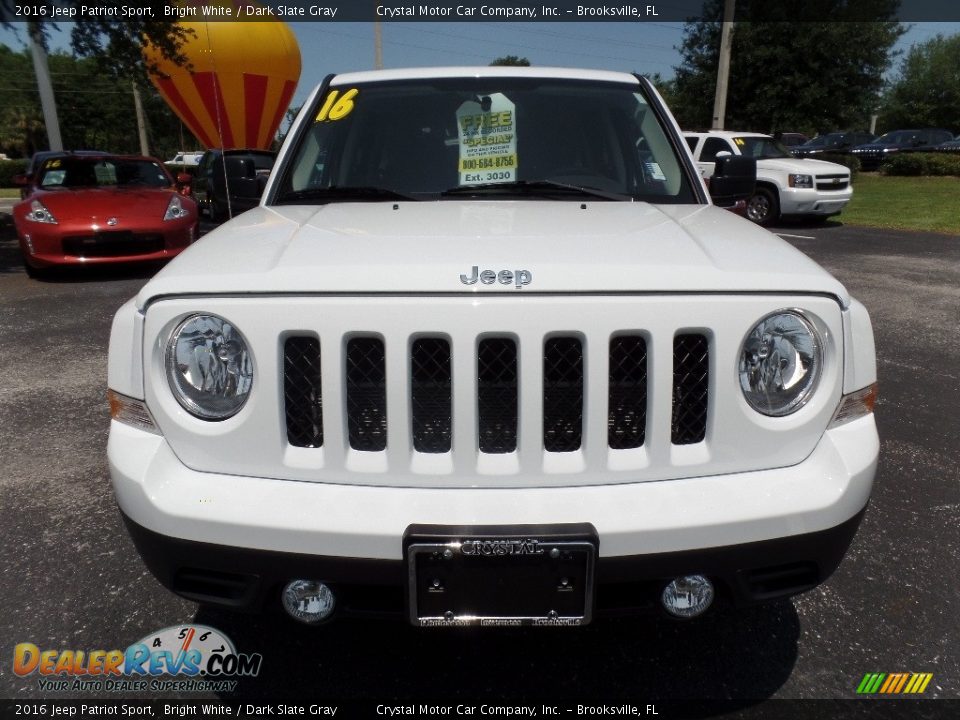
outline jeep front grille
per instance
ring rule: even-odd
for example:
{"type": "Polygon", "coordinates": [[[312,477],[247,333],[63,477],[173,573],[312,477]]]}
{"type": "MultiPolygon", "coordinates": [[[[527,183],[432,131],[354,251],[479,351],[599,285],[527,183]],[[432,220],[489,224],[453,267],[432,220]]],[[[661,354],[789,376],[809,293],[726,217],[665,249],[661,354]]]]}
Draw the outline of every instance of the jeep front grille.
{"type": "Polygon", "coordinates": [[[346,351],[346,388],[348,433],[350,448],[363,451],[381,451],[385,449],[387,440],[386,383],[384,344],[379,338],[358,337],[348,341],[346,351]]]}
{"type": "Polygon", "coordinates": [[[629,449],[641,447],[645,441],[647,390],[647,358],[646,343],[643,337],[630,335],[616,337],[610,340],[609,363],[608,415],[608,446],[613,449],[629,449]]]}
{"type": "Polygon", "coordinates": [[[705,336],[698,334],[684,334],[676,336],[674,340],[673,383],[672,442],[677,445],[683,445],[697,443],[704,440],[708,407],[709,367],[708,343],[705,336]]]}
{"type": "MultiPolygon", "coordinates": [[[[410,342],[408,376],[411,444],[417,453],[438,454],[451,452],[454,425],[452,355],[448,339],[435,337],[417,337],[410,342]]],[[[476,449],[485,454],[510,454],[518,449],[519,403],[521,395],[518,346],[514,338],[484,337],[476,343],[476,449]]],[[[586,396],[584,342],[577,336],[556,336],[546,339],[540,352],[542,363],[542,429],[542,452],[565,453],[578,451],[583,443],[583,421],[586,396]]],[[[378,452],[387,448],[387,377],[384,341],[374,337],[353,337],[346,342],[344,362],[344,394],[349,447],[357,451],[378,452]]],[[[647,437],[648,372],[647,343],[642,335],[618,335],[609,340],[608,365],[605,387],[596,388],[607,400],[607,446],[617,451],[643,447],[647,437]]],[[[284,344],[284,403],[288,443],[294,447],[315,448],[324,445],[320,341],[311,337],[289,337],[284,344]]],[[[671,444],[688,445],[702,442],[706,435],[709,402],[710,343],[705,335],[687,333],[673,338],[671,444]]]]}
{"type": "Polygon", "coordinates": [[[449,341],[439,338],[419,338],[412,343],[410,358],[410,387],[413,444],[415,451],[423,453],[448,453],[451,447],[452,412],[451,357],[449,341]]]}
{"type": "Polygon", "coordinates": [[[298,447],[316,448],[323,446],[323,413],[321,381],[321,365],[319,340],[312,337],[290,337],[284,343],[284,402],[288,443],[298,447]]]}
{"type": "MultiPolygon", "coordinates": [[[[242,328],[253,357],[254,381],[247,405],[226,422],[199,425],[171,397],[161,353],[145,352],[145,390],[150,410],[174,452],[186,466],[205,473],[295,481],[402,488],[574,488],[732,474],[797,465],[817,447],[843,393],[843,319],[837,300],[827,295],[723,294],[524,294],[512,291],[447,295],[295,295],[203,298],[203,310],[226,318],[242,328]],[[824,374],[808,405],[790,419],[791,433],[783,433],[783,420],[760,415],[744,401],[736,371],[743,339],[758,320],[781,308],[803,308],[825,325],[824,374]],[[197,428],[206,429],[199,443],[197,428]]],[[[158,300],[145,315],[144,338],[167,337],[170,328],[198,309],[198,299],[190,297],[158,300]]],[[[460,508],[462,520],[469,520],[469,508],[460,508]]]]}
{"type": "Polygon", "coordinates": [[[556,337],[547,340],[544,347],[543,392],[543,448],[549,452],[570,452],[580,449],[582,437],[583,393],[583,363],[582,344],[577,337],[556,337]]]}
{"type": "Polygon", "coordinates": [[[489,338],[480,341],[477,356],[478,404],[478,442],[480,451],[486,453],[510,453],[516,449],[517,435],[517,409],[518,395],[516,343],[510,338],[489,338]]]}

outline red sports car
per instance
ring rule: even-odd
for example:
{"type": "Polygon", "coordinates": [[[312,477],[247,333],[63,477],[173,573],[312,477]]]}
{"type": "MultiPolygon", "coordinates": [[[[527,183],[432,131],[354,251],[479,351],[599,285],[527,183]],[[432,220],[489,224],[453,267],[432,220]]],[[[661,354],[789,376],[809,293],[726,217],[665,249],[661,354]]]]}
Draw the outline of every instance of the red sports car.
{"type": "Polygon", "coordinates": [[[13,217],[28,274],[56,265],[85,265],[116,262],[169,260],[197,239],[199,218],[195,202],[177,192],[173,178],[157,159],[137,156],[93,156],[65,155],[46,160],[31,179],[27,198],[14,206],[13,217]]]}

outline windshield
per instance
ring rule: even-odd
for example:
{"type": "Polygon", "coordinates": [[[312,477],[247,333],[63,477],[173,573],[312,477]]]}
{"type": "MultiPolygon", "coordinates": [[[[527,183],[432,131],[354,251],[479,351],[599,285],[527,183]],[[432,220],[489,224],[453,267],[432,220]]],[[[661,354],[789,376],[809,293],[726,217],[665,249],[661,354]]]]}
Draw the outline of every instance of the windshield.
{"type": "Polygon", "coordinates": [[[698,201],[674,149],[638,85],[535,78],[465,78],[395,81],[329,89],[310,111],[311,124],[297,139],[274,202],[330,201],[400,197],[422,199],[509,196],[526,198],[548,195],[557,199],[582,198],[582,192],[598,198],[692,203],[698,201]]]}
{"type": "Polygon", "coordinates": [[[913,138],[916,137],[916,133],[908,131],[895,131],[884,134],[875,140],[870,144],[909,144],[913,138]]]}
{"type": "Polygon", "coordinates": [[[772,138],[760,136],[753,137],[734,137],[734,142],[739,148],[742,155],[759,159],[790,158],[794,157],[786,147],[772,138]]]}
{"type": "Polygon", "coordinates": [[[39,180],[39,186],[46,189],[61,188],[92,188],[108,186],[125,187],[146,187],[165,188],[171,185],[169,177],[158,163],[147,160],[116,158],[101,158],[60,157],[48,160],[44,163],[39,180]]]}
{"type": "Polygon", "coordinates": [[[810,148],[825,147],[831,147],[839,144],[844,137],[844,133],[831,133],[825,135],[819,136],[811,140],[804,144],[804,147],[810,148]]]}

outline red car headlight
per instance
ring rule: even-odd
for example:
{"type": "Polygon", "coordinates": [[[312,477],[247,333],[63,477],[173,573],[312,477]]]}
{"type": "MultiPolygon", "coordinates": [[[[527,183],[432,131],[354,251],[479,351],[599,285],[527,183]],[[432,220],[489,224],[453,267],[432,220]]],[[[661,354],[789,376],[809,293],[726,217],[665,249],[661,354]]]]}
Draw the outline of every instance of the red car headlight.
{"type": "Polygon", "coordinates": [[[167,208],[163,218],[164,221],[180,219],[189,216],[190,212],[184,205],[180,195],[174,194],[171,197],[167,208]]]}

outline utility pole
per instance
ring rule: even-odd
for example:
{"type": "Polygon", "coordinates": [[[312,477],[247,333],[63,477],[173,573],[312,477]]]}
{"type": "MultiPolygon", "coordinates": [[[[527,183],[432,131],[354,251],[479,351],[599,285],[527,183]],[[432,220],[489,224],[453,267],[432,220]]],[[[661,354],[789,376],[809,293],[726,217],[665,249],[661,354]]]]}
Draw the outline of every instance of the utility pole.
{"type": "Polygon", "coordinates": [[[731,54],[735,0],[725,0],[718,68],[715,98],[711,130],[724,130],[725,112],[728,88],[730,59],[731,54]]]}
{"type": "Polygon", "coordinates": [[[146,156],[150,155],[149,151],[145,118],[141,98],[136,80],[132,80],[133,95],[136,115],[141,155],[146,156]]]}
{"type": "Polygon", "coordinates": [[[33,61],[50,150],[59,151],[63,150],[63,146],[52,85],[49,73],[47,58],[39,23],[31,22],[28,30],[33,61]]]}
{"type": "Polygon", "coordinates": [[[382,46],[382,30],[380,20],[376,19],[374,23],[375,65],[375,69],[379,70],[383,69],[382,46]]]}

